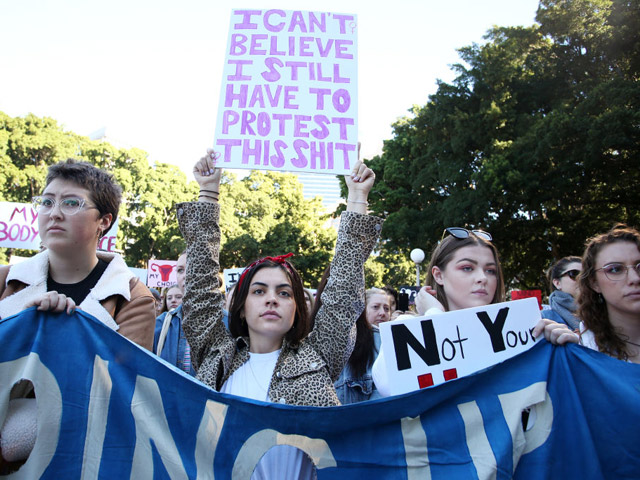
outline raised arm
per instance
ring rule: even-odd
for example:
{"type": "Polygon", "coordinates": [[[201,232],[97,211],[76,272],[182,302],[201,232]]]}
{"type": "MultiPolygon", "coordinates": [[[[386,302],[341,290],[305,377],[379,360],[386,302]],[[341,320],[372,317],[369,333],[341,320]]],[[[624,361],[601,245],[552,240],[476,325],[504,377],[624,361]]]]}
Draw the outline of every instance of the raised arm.
{"type": "Polygon", "coordinates": [[[227,343],[232,340],[222,321],[223,309],[223,298],[218,281],[220,238],[218,198],[221,170],[216,167],[217,154],[212,150],[208,150],[206,155],[195,164],[193,174],[200,187],[198,202],[181,203],[177,207],[179,225],[187,244],[187,263],[183,304],[184,315],[183,328],[190,346],[193,365],[197,371],[207,357],[211,357],[227,343]]]}
{"type": "Polygon", "coordinates": [[[333,381],[338,378],[352,351],[355,343],[355,322],[365,307],[364,263],[369,256],[378,238],[381,229],[382,219],[366,215],[368,195],[375,180],[374,172],[359,161],[346,179],[349,192],[347,210],[342,214],[334,258],[331,264],[329,280],[321,296],[322,306],[316,315],[314,329],[307,339],[323,357],[333,381]]]}

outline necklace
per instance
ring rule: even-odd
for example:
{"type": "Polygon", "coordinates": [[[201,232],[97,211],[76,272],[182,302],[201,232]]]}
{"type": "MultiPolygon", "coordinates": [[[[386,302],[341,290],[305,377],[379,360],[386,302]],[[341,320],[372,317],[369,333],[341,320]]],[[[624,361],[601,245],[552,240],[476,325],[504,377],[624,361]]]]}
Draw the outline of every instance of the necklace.
{"type": "Polygon", "coordinates": [[[640,344],[635,343],[628,340],[623,340],[627,343],[635,346],[640,347],[640,344]]]}
{"type": "Polygon", "coordinates": [[[251,356],[247,362],[250,371],[256,383],[256,384],[264,394],[268,396],[268,385],[266,389],[262,384],[262,383],[255,373],[252,366],[252,359],[251,356]]]}

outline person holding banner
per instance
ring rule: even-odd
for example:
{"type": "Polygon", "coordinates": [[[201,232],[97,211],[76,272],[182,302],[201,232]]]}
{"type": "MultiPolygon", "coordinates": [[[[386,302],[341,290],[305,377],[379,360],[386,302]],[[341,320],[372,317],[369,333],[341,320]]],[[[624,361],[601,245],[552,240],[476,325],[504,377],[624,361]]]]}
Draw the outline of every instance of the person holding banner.
{"type": "MultiPolygon", "coordinates": [[[[420,314],[425,315],[487,305],[505,301],[504,282],[498,252],[492,241],[492,236],[487,232],[479,230],[470,231],[459,227],[451,227],[445,229],[443,238],[434,249],[427,271],[427,286],[420,290],[416,298],[416,308],[420,314]]],[[[372,368],[372,376],[377,388],[382,396],[390,396],[388,375],[384,358],[384,348],[381,348],[378,356],[372,368]]]]}
{"type": "MultiPolygon", "coordinates": [[[[184,302],[184,329],[192,349],[192,360],[197,372],[197,378],[216,390],[257,400],[293,405],[320,406],[337,406],[339,402],[333,383],[339,376],[355,342],[355,322],[364,309],[364,263],[373,249],[381,229],[382,220],[366,214],[368,194],[375,180],[374,172],[358,161],[346,181],[349,191],[347,209],[342,215],[331,272],[313,328],[305,300],[302,279],[288,259],[292,254],[261,258],[245,268],[236,286],[229,313],[229,330],[222,323],[224,300],[218,283],[220,237],[218,200],[221,170],[216,167],[217,154],[210,150],[195,165],[193,173],[200,186],[199,201],[178,205],[178,217],[181,230],[187,243],[187,274],[184,302]]],[[[254,472],[254,478],[313,478],[314,470],[308,459],[297,449],[284,445],[270,449],[261,460],[254,472]]]]}
{"type": "Polygon", "coordinates": [[[558,329],[559,323],[544,318],[537,329],[544,330],[545,338],[557,344],[578,342],[582,345],[615,358],[633,363],[640,363],[640,232],[623,224],[619,224],[608,232],[594,237],[588,241],[582,260],[582,272],[578,278],[579,290],[577,314],[581,321],[579,337],[566,335],[561,338],[552,337],[550,332],[558,329]]]}
{"type": "MultiPolygon", "coordinates": [[[[119,255],[97,251],[98,243],[115,222],[121,201],[121,189],[110,174],[88,163],[69,160],[50,166],[42,195],[33,198],[34,209],[38,212],[38,227],[44,250],[33,257],[17,265],[0,267],[0,318],[4,319],[34,305],[41,311],[73,313],[76,307],[92,315],[107,326],[148,350],[152,348],[155,313],[155,301],[149,290],[129,269],[119,255]]],[[[12,390],[7,419],[2,429],[2,458],[14,461],[26,459],[35,441],[35,400],[25,396],[33,396],[30,384],[24,384],[12,390]],[[26,433],[27,425],[33,428],[26,433]]]]}

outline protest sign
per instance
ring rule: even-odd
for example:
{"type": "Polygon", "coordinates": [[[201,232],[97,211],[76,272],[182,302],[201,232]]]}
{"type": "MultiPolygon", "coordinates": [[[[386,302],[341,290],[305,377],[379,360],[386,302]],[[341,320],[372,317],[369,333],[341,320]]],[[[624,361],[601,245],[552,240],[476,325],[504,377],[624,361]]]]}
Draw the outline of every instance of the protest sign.
{"type": "Polygon", "coordinates": [[[334,175],[349,173],[357,157],[358,108],[357,95],[357,16],[322,12],[271,10],[234,10],[232,13],[221,88],[214,148],[222,154],[221,163],[224,168],[238,168],[321,173],[334,175]]]}
{"type": "Polygon", "coordinates": [[[238,282],[241,275],[245,268],[233,268],[229,269],[223,269],[223,279],[225,288],[225,292],[228,293],[231,288],[238,282]]]}
{"type": "Polygon", "coordinates": [[[175,268],[177,261],[165,260],[155,260],[149,260],[147,272],[147,286],[159,288],[168,287],[177,283],[175,268]]]}
{"type": "Polygon", "coordinates": [[[416,286],[401,286],[398,290],[398,294],[401,295],[403,294],[408,296],[408,306],[415,305],[415,300],[417,295],[421,288],[422,287],[416,286]]]}
{"type": "Polygon", "coordinates": [[[531,332],[541,317],[537,303],[533,298],[460,310],[428,316],[406,318],[392,322],[386,322],[379,325],[389,383],[390,394],[400,394],[435,385],[476,372],[501,362],[531,348],[536,341],[531,332]]]}
{"type": "Polygon", "coordinates": [[[542,294],[541,290],[511,290],[511,300],[517,300],[532,297],[537,299],[538,301],[539,308],[542,309],[542,294]]]}
{"type": "MultiPolygon", "coordinates": [[[[0,247],[39,250],[41,241],[39,234],[38,219],[38,214],[31,204],[26,203],[4,202],[0,202],[0,247]]],[[[115,252],[116,244],[116,238],[119,218],[109,231],[108,234],[101,238],[98,244],[98,249],[110,252],[115,252]]]]}
{"type": "Polygon", "coordinates": [[[32,382],[36,391],[38,432],[35,446],[27,462],[11,478],[59,479],[64,478],[195,478],[250,479],[252,470],[264,452],[277,445],[290,445],[306,452],[316,466],[318,479],[403,479],[426,478],[434,480],[536,478],[554,479],[583,478],[635,479],[640,469],[640,442],[636,441],[640,412],[637,407],[640,366],[617,360],[580,346],[554,347],[543,340],[530,350],[481,373],[402,396],[339,407],[300,407],[255,401],[231,395],[218,393],[133,343],[83,312],[53,314],[32,308],[0,322],[0,424],[4,423],[12,386],[23,378],[32,382]],[[532,407],[534,412],[523,430],[522,412],[532,407]]]}

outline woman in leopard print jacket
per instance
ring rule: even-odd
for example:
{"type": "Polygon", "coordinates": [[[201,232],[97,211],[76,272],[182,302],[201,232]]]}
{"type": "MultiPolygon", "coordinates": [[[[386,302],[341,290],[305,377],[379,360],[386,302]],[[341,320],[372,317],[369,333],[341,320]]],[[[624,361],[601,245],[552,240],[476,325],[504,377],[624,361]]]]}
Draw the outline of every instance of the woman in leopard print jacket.
{"type": "Polygon", "coordinates": [[[224,301],[218,282],[220,237],[218,196],[221,171],[215,165],[218,154],[211,150],[194,166],[194,175],[200,186],[199,202],[178,204],[178,217],[181,230],[187,242],[187,270],[185,286],[183,327],[191,348],[192,361],[199,379],[216,390],[259,400],[305,406],[332,406],[340,405],[333,384],[340,374],[353,349],[355,338],[354,324],[364,308],[364,282],[363,265],[376,243],[383,220],[366,215],[367,198],[375,178],[374,172],[359,161],[346,179],[349,192],[347,210],[342,215],[330,278],[322,296],[323,306],[312,323],[306,306],[302,282],[297,272],[284,256],[261,259],[247,267],[236,287],[229,315],[229,330],[222,322],[224,301]]]}

